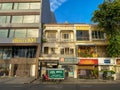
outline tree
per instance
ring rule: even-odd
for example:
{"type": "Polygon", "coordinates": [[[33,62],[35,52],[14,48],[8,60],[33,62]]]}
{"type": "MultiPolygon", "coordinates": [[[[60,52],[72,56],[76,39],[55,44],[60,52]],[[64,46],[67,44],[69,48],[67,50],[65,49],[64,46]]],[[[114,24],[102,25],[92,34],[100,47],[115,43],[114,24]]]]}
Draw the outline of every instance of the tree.
{"type": "Polygon", "coordinates": [[[97,23],[99,28],[104,30],[106,32],[108,40],[109,41],[107,49],[108,53],[108,55],[112,57],[116,57],[120,56],[120,0],[105,0],[103,3],[98,6],[99,9],[94,11],[94,14],[91,20],[95,23],[97,23]]]}

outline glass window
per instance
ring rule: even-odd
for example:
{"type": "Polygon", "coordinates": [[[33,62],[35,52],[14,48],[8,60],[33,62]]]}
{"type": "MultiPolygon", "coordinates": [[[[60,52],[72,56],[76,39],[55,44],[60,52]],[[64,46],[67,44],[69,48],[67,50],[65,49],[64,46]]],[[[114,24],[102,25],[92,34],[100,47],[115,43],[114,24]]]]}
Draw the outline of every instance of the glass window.
{"type": "Polygon", "coordinates": [[[16,30],[11,29],[9,35],[10,38],[13,38],[14,36],[15,31],[14,33],[14,31],[16,30]]]}
{"type": "Polygon", "coordinates": [[[67,33],[63,33],[62,35],[62,39],[69,39],[69,34],[67,33]]]}
{"type": "Polygon", "coordinates": [[[33,22],[38,23],[39,23],[40,16],[38,15],[35,16],[35,21],[33,22]]]}
{"type": "Polygon", "coordinates": [[[22,57],[31,58],[35,58],[36,54],[36,47],[13,47],[12,57],[22,57]]]}
{"type": "Polygon", "coordinates": [[[15,31],[15,37],[26,37],[26,29],[19,29],[21,30],[17,29],[15,31]]]}
{"type": "Polygon", "coordinates": [[[74,49],[70,48],[62,48],[61,50],[61,54],[67,54],[65,55],[74,54],[74,49]]]}
{"type": "Polygon", "coordinates": [[[8,32],[8,30],[6,29],[2,30],[0,30],[0,38],[7,38],[8,32]]]}
{"type": "Polygon", "coordinates": [[[19,7],[19,3],[14,3],[14,9],[18,9],[19,7]]]}
{"type": "Polygon", "coordinates": [[[1,48],[0,51],[0,59],[2,59],[3,55],[2,54],[3,50],[1,48]]]}
{"type": "Polygon", "coordinates": [[[93,40],[98,39],[96,40],[100,39],[104,39],[104,32],[100,31],[92,31],[92,38],[93,40]]]}
{"type": "Polygon", "coordinates": [[[23,17],[24,16],[13,16],[12,19],[12,23],[22,23],[23,17]]]}
{"type": "Polygon", "coordinates": [[[40,3],[30,3],[30,9],[40,9],[40,3]]]}
{"type": "Polygon", "coordinates": [[[23,23],[34,23],[35,19],[35,18],[34,14],[33,16],[24,16],[23,23]]]}
{"type": "Polygon", "coordinates": [[[48,38],[56,38],[56,33],[54,32],[48,32],[47,37],[48,38]]]}
{"type": "Polygon", "coordinates": [[[48,47],[44,47],[44,54],[48,54],[48,47]]]}
{"type": "Polygon", "coordinates": [[[0,10],[2,8],[2,4],[0,2],[0,10]]]}
{"type": "Polygon", "coordinates": [[[19,9],[29,9],[30,4],[28,3],[19,3],[19,9]]]}
{"type": "Polygon", "coordinates": [[[27,37],[38,37],[39,33],[39,30],[37,29],[27,29],[27,37]]]}
{"type": "Polygon", "coordinates": [[[64,49],[63,47],[60,51],[63,56],[64,53],[64,49]]]}
{"type": "Polygon", "coordinates": [[[51,54],[55,54],[55,48],[50,48],[51,54]]]}
{"type": "Polygon", "coordinates": [[[87,30],[82,31],[84,30],[77,30],[76,35],[77,33],[77,40],[89,40],[89,31],[87,30]]]}
{"type": "Polygon", "coordinates": [[[13,3],[2,3],[2,5],[1,9],[4,10],[12,10],[12,7],[13,3]]]}
{"type": "Polygon", "coordinates": [[[12,50],[7,48],[6,47],[3,51],[3,59],[10,59],[12,56],[12,50]]]}
{"type": "Polygon", "coordinates": [[[0,23],[5,23],[6,19],[6,16],[0,16],[0,23]]]}
{"type": "Polygon", "coordinates": [[[0,16],[0,23],[9,23],[10,21],[10,16],[0,16]]]}

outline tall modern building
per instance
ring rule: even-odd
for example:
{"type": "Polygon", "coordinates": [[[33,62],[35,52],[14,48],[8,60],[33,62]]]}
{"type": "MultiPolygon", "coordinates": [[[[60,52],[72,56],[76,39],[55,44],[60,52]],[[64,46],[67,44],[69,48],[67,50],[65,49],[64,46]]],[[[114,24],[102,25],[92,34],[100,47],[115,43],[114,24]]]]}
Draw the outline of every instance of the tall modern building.
{"type": "Polygon", "coordinates": [[[50,7],[49,0],[0,0],[0,75],[17,76],[38,76],[38,58],[40,54],[41,40],[41,34],[42,30],[41,27],[43,23],[51,23],[51,18],[52,12],[50,11],[50,7]]]}

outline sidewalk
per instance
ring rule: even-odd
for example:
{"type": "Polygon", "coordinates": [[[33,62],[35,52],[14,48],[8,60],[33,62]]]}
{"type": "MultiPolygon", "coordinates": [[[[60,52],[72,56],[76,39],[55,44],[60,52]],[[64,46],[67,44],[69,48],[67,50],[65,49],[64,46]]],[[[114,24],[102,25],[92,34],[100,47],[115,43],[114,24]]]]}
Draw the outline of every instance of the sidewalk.
{"type": "Polygon", "coordinates": [[[95,79],[76,79],[72,78],[66,79],[60,82],[56,81],[58,82],[52,82],[50,81],[44,82],[43,83],[41,79],[37,79],[34,77],[0,77],[0,84],[31,84],[29,83],[34,84],[59,84],[57,83],[62,84],[115,84],[120,83],[120,80],[116,80],[112,81],[114,80],[109,80],[95,79]]]}
{"type": "Polygon", "coordinates": [[[52,82],[46,81],[48,82],[43,82],[39,79],[36,80],[32,83],[37,84],[53,84],[57,83],[62,84],[115,84],[120,83],[120,80],[113,80],[115,81],[111,80],[107,80],[97,79],[76,79],[70,78],[72,79],[68,79],[60,82],[52,82]]]}
{"type": "Polygon", "coordinates": [[[25,84],[32,83],[35,79],[35,77],[0,77],[0,84],[25,84]]]}

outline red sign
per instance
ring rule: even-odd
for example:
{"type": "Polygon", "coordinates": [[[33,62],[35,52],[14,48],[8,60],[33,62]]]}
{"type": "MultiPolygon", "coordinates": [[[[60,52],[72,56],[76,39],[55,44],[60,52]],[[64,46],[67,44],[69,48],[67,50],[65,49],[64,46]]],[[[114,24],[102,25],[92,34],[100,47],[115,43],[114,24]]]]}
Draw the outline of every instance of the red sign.
{"type": "Polygon", "coordinates": [[[80,59],[79,64],[80,64],[89,65],[87,64],[92,65],[97,65],[98,63],[98,59],[80,59]]]}

